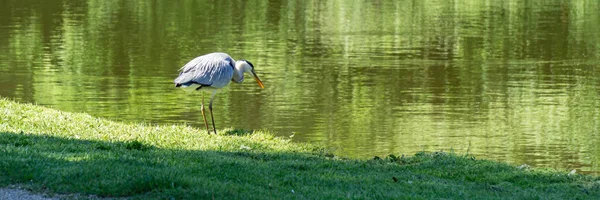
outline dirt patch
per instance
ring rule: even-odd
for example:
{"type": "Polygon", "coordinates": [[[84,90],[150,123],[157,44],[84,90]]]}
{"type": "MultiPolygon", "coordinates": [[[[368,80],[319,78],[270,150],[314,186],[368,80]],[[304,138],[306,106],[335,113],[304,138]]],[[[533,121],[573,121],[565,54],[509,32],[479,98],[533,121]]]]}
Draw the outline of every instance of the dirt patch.
{"type": "Polygon", "coordinates": [[[44,195],[36,194],[32,193],[26,190],[13,188],[0,188],[0,199],[21,200],[59,200],[56,198],[51,198],[43,196],[44,195]]]}

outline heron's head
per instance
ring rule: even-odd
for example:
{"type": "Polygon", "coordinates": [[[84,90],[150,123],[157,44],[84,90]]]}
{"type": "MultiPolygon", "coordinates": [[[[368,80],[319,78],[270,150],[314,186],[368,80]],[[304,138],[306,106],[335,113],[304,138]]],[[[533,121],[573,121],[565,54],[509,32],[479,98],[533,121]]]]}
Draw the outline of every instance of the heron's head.
{"type": "Polygon", "coordinates": [[[254,67],[254,65],[250,62],[246,60],[240,60],[239,62],[241,63],[242,69],[245,72],[250,73],[261,88],[264,88],[264,86],[262,82],[255,72],[254,67]]]}

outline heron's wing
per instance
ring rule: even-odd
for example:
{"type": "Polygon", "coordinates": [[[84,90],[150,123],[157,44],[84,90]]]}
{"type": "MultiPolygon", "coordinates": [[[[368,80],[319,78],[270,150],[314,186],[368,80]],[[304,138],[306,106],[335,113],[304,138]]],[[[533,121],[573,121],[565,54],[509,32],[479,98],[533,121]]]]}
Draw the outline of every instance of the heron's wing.
{"type": "Polygon", "coordinates": [[[176,78],[174,82],[179,85],[188,86],[192,84],[197,84],[215,87],[219,88],[225,86],[231,79],[233,75],[233,69],[234,63],[232,58],[225,54],[214,53],[198,57],[189,62],[180,69],[180,75],[176,78]]]}

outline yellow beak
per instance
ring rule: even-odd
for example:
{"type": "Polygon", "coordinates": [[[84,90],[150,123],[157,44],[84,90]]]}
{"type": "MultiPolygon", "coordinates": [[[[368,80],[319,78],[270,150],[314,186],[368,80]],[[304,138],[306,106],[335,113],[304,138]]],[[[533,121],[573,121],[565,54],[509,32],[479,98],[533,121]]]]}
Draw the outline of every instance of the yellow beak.
{"type": "Polygon", "coordinates": [[[253,77],[254,79],[258,84],[261,88],[264,88],[264,86],[262,82],[258,76],[257,77],[256,73],[252,72],[253,77]]]}

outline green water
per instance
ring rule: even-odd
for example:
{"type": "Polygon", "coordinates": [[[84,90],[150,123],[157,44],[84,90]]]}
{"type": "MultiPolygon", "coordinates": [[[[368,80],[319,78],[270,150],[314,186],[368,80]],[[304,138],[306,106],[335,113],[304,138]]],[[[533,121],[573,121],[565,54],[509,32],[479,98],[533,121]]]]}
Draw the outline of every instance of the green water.
{"type": "Polygon", "coordinates": [[[367,158],[391,154],[411,154],[420,150],[468,152],[478,157],[540,167],[552,167],[598,174],[600,167],[600,2],[595,0],[535,1],[490,1],[446,0],[424,1],[185,1],[114,1],[0,0],[0,96],[23,102],[31,102],[70,112],[82,112],[119,121],[160,124],[189,124],[203,129],[198,93],[189,93],[173,87],[172,81],[178,74],[177,70],[194,57],[216,51],[227,52],[235,58],[250,60],[267,88],[261,89],[249,78],[242,84],[231,84],[217,94],[214,105],[216,128],[268,129],[282,136],[295,135],[293,140],[310,142],[336,149],[338,155],[367,158]]]}

